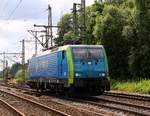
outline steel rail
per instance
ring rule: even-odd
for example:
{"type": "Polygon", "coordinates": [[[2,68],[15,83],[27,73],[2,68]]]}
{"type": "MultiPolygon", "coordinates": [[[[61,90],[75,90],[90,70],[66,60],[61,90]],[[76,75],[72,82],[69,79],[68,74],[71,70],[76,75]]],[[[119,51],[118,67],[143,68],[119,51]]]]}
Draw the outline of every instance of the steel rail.
{"type": "Polygon", "coordinates": [[[4,106],[4,107],[10,111],[16,116],[25,116],[25,114],[24,114],[17,109],[15,108],[11,105],[4,101],[5,100],[0,99],[0,104],[4,106]]]}
{"type": "Polygon", "coordinates": [[[129,103],[122,102],[114,100],[110,100],[103,98],[96,97],[99,99],[97,100],[99,100],[112,103],[122,105],[129,106],[127,107],[139,108],[145,110],[149,110],[150,112],[150,107],[148,107],[141,105],[137,105],[129,103]]]}
{"type": "Polygon", "coordinates": [[[136,100],[134,99],[139,100],[146,101],[150,102],[150,96],[148,95],[134,94],[130,93],[126,93],[114,92],[110,91],[112,92],[105,92],[104,95],[109,96],[119,97],[124,98],[133,99],[136,100]]]}
{"type": "MultiPolygon", "coordinates": [[[[102,100],[100,101],[95,100],[97,101],[90,101],[90,99],[88,100],[78,99],[72,98],[68,98],[66,99],[74,101],[88,104],[96,106],[103,107],[116,110],[119,111],[121,111],[126,113],[130,113],[136,115],[148,116],[150,115],[142,112],[138,112],[130,109],[126,109],[122,107],[112,106],[105,103],[101,103],[101,101],[104,102],[109,102],[107,103],[114,102],[114,101],[107,100],[96,98],[97,99],[102,100]]],[[[122,105],[121,104],[125,106],[128,105],[127,107],[131,107],[132,105],[133,108],[138,107],[138,108],[141,106],[137,106],[133,107],[135,105],[124,104],[120,102],[118,102],[118,105],[122,105]]],[[[146,109],[147,111],[147,109],[150,110],[150,108],[146,108],[146,109]]],[[[145,108],[145,107],[142,106],[142,108],[145,108]]],[[[116,103],[117,105],[117,102],[116,103]]]]}
{"type": "Polygon", "coordinates": [[[71,116],[67,114],[58,110],[54,109],[40,103],[34,101],[27,98],[25,98],[21,96],[11,93],[8,92],[0,89],[0,93],[1,92],[5,94],[8,94],[9,95],[17,98],[32,104],[38,106],[36,107],[41,107],[42,109],[46,109],[47,110],[55,113],[55,115],[66,116],[71,116]]]}
{"type": "MultiPolygon", "coordinates": [[[[68,107],[77,109],[77,110],[86,112],[91,113],[94,115],[100,116],[104,116],[104,114],[94,111],[88,110],[90,109],[80,108],[75,106],[69,105],[71,104],[66,104],[61,102],[55,101],[51,101],[54,102],[55,102],[60,105],[64,105],[68,107]]],[[[18,87],[13,85],[6,84],[8,85],[5,84],[4,84],[0,85],[1,86],[7,87],[11,87],[17,89],[21,90],[19,89],[23,90],[27,90],[26,91],[31,89],[27,88],[18,87]]],[[[64,99],[64,97],[60,97],[63,99],[64,99]]],[[[55,97],[56,97],[56,96],[55,95],[55,97]]]]}
{"type": "MultiPolygon", "coordinates": [[[[66,98],[69,100],[80,102],[89,104],[98,106],[108,108],[117,110],[125,112],[130,113],[137,115],[149,116],[149,114],[146,114],[142,112],[137,112],[130,109],[126,109],[119,107],[109,105],[109,106],[105,104],[101,103],[97,101],[95,102],[89,100],[91,99],[87,100],[76,99],[70,98],[66,98]]],[[[128,98],[141,100],[148,101],[150,102],[149,98],[150,100],[150,97],[149,96],[135,95],[130,94],[118,93],[114,92],[116,93],[110,92],[105,92],[104,95],[119,97],[124,98],[128,98]],[[124,95],[126,96],[123,96],[124,95]],[[144,97],[146,98],[143,98],[144,97]]],[[[101,98],[97,98],[99,97],[95,98],[100,100],[99,101],[107,102],[110,103],[114,103],[118,105],[123,105],[129,107],[135,108],[143,110],[149,110],[150,112],[150,107],[142,106],[137,105],[129,103],[128,105],[128,103],[124,103],[117,101],[113,100],[109,100],[101,98]]]]}
{"type": "Polygon", "coordinates": [[[78,110],[86,112],[91,113],[94,115],[101,116],[105,116],[101,113],[99,113],[95,111],[90,111],[84,108],[80,108],[75,106],[72,106],[68,104],[63,103],[56,101],[54,101],[58,104],[67,106],[71,108],[76,108],[78,110]]]}

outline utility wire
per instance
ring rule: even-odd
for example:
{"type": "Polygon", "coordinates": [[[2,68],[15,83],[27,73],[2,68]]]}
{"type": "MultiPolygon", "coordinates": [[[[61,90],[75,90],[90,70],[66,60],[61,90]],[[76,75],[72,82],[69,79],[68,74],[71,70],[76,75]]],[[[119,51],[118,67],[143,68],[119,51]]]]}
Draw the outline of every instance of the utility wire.
{"type": "Polygon", "coordinates": [[[0,17],[2,17],[5,7],[8,5],[8,0],[7,1],[5,0],[1,1],[3,0],[0,0],[0,4],[5,6],[1,6],[0,9],[0,17]]]}
{"type": "Polygon", "coordinates": [[[8,21],[12,16],[15,12],[18,7],[19,7],[22,2],[22,0],[20,0],[16,7],[15,7],[6,20],[8,21]]]}

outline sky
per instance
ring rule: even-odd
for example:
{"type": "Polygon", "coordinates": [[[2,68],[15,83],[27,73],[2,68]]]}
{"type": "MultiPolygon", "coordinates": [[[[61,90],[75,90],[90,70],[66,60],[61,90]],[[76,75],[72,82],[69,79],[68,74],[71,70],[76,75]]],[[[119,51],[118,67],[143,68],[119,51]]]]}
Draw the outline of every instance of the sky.
{"type": "MultiPolygon", "coordinates": [[[[71,12],[71,9],[73,5],[73,3],[80,3],[80,0],[0,0],[0,53],[5,52],[15,52],[20,53],[21,51],[21,42],[19,42],[23,39],[30,39],[33,37],[26,31],[29,29],[36,29],[32,26],[35,24],[47,24],[47,10],[48,4],[50,4],[52,8],[53,25],[56,25],[60,18],[63,14],[71,12]]],[[[32,55],[34,51],[33,43],[25,43],[26,49],[26,60],[29,59],[32,55]]],[[[94,1],[95,0],[86,0],[86,5],[91,5],[94,1]]],[[[0,68],[1,70],[2,65],[1,61],[0,64],[0,68]]],[[[0,60],[2,60],[2,56],[0,56],[0,60]]],[[[18,59],[20,56],[17,56],[18,59]]],[[[16,60],[18,60],[17,59],[13,59],[16,60]]]]}

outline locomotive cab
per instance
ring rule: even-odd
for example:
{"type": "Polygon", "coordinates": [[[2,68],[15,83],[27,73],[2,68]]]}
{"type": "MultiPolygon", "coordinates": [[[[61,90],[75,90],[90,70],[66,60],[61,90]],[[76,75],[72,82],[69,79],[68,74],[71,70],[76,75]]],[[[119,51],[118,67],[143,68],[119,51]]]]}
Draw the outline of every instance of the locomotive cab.
{"type": "Polygon", "coordinates": [[[86,91],[93,94],[101,94],[106,90],[110,90],[110,88],[108,76],[108,68],[106,56],[104,49],[102,46],[79,46],[77,47],[72,47],[72,55],[74,67],[74,87],[77,89],[86,91]]]}

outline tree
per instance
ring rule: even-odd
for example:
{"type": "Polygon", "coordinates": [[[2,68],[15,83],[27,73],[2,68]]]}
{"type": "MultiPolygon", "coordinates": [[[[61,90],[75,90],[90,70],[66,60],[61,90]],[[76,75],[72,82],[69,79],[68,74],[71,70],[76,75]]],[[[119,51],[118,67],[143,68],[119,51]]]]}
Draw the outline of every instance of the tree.
{"type": "Polygon", "coordinates": [[[86,39],[88,40],[88,44],[94,44],[92,45],[99,43],[100,43],[99,38],[95,37],[93,32],[94,28],[94,27],[96,24],[96,20],[95,20],[97,16],[102,14],[104,6],[104,3],[103,5],[101,1],[100,3],[96,1],[95,0],[94,4],[86,8],[86,35],[87,33],[86,39]]]}
{"type": "Polygon", "coordinates": [[[23,67],[22,66],[20,63],[14,63],[11,68],[10,70],[10,74],[14,77],[15,75],[18,71],[19,70],[23,67]]]}
{"type": "MultiPolygon", "coordinates": [[[[106,1],[100,0],[96,0],[93,5],[86,7],[86,38],[88,42],[87,44],[103,44],[106,49],[110,70],[110,76],[116,78],[116,77],[120,78],[121,77],[125,78],[138,77],[146,77],[150,76],[150,27],[150,4],[149,0],[104,0],[106,1]]],[[[58,31],[58,35],[59,35],[56,43],[60,43],[64,41],[65,40],[76,40],[77,38],[73,33],[73,31],[71,21],[71,14],[66,14],[61,18],[59,23],[57,24],[61,27],[58,31]]],[[[78,13],[78,21],[80,21],[80,16],[78,13]]]]}
{"type": "Polygon", "coordinates": [[[132,53],[130,58],[131,60],[131,66],[132,72],[134,76],[145,77],[150,77],[150,46],[150,17],[149,12],[150,8],[150,4],[149,0],[135,0],[136,10],[137,16],[136,14],[136,19],[138,23],[138,29],[137,27],[138,34],[137,44],[134,48],[134,45],[133,48],[132,53]]]}
{"type": "Polygon", "coordinates": [[[62,44],[63,40],[64,42],[64,35],[70,31],[73,31],[71,23],[71,15],[69,14],[65,14],[64,17],[63,15],[57,25],[59,26],[59,28],[57,32],[58,37],[56,38],[55,39],[55,44],[59,45],[62,44]]]}
{"type": "Polygon", "coordinates": [[[96,38],[100,38],[99,39],[104,46],[108,55],[108,59],[109,63],[110,73],[111,77],[117,78],[118,77],[124,77],[128,75],[129,75],[128,64],[128,58],[130,47],[128,41],[128,40],[123,37],[123,31],[125,30],[125,26],[127,25],[126,17],[123,14],[123,10],[115,6],[111,5],[106,5],[104,8],[102,15],[98,15],[96,18],[96,24],[93,32],[96,38]]]}

